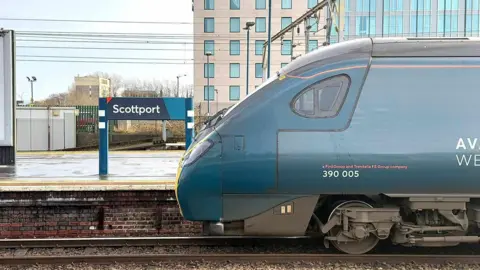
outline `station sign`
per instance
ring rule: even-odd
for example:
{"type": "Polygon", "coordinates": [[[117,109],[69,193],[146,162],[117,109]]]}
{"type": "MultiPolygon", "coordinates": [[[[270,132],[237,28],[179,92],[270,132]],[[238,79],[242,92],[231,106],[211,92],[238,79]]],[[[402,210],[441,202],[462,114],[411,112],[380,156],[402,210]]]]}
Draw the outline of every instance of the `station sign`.
{"type": "Polygon", "coordinates": [[[109,120],[185,120],[185,100],[168,98],[146,98],[116,97],[110,98],[107,98],[107,112],[109,120]]]}

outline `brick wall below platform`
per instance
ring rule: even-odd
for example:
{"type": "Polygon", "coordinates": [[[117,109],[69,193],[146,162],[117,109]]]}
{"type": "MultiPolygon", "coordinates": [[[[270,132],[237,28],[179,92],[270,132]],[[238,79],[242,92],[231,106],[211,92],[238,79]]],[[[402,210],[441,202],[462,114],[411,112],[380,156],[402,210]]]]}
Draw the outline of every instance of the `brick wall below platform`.
{"type": "Polygon", "coordinates": [[[197,235],[201,233],[201,224],[183,220],[180,214],[178,206],[174,196],[174,191],[133,191],[77,192],[2,192],[0,199],[0,238],[86,237],[105,236],[156,236],[179,235],[197,235]]]}

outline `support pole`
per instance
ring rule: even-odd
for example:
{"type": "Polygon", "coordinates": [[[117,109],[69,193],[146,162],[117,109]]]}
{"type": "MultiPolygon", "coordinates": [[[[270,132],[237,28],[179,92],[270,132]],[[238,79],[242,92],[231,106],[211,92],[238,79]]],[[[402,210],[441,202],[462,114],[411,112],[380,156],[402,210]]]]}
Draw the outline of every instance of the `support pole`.
{"type": "Polygon", "coordinates": [[[108,139],[108,127],[107,102],[107,98],[100,98],[99,101],[99,140],[99,173],[100,177],[108,175],[108,150],[109,146],[108,139]]]}
{"type": "Polygon", "coordinates": [[[268,49],[267,68],[267,78],[265,79],[269,79],[270,77],[270,72],[271,46],[271,20],[272,4],[272,0],[268,0],[269,2],[268,21],[268,49]]]}
{"type": "Polygon", "coordinates": [[[207,56],[207,115],[210,116],[210,58],[209,60],[210,55],[208,53],[207,56]]]}
{"type": "MultiPolygon", "coordinates": [[[[247,29],[247,52],[246,75],[246,95],[248,95],[249,91],[248,92],[249,86],[249,42],[250,44],[249,40],[250,36],[249,33],[250,29],[247,29]]],[[[217,99],[218,101],[218,98],[217,99]]],[[[217,109],[218,111],[218,108],[217,109]]]]}
{"type": "Polygon", "coordinates": [[[162,123],[162,138],[164,142],[165,144],[167,139],[166,129],[166,125],[167,121],[165,120],[163,120],[162,123]]]}
{"type": "Polygon", "coordinates": [[[193,99],[191,98],[186,98],[185,101],[185,114],[186,112],[185,121],[185,132],[186,136],[185,137],[186,139],[185,144],[187,150],[190,146],[192,142],[195,135],[194,132],[194,118],[193,99]]]}
{"type": "Polygon", "coordinates": [[[306,18],[304,22],[305,24],[305,54],[308,54],[309,50],[309,35],[310,29],[311,27],[309,23],[310,19],[311,18],[306,18]]]}
{"type": "Polygon", "coordinates": [[[294,29],[292,29],[292,33],[291,48],[291,61],[295,60],[294,59],[294,46],[295,48],[294,43],[294,33],[295,33],[294,29]]]}

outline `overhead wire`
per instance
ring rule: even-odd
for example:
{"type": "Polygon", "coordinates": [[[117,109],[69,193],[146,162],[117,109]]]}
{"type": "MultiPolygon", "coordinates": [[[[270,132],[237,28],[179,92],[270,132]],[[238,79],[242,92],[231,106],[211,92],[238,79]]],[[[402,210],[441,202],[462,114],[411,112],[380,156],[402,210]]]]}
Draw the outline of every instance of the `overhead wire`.
{"type": "MultiPolygon", "coordinates": [[[[204,61],[195,63],[193,59],[185,59],[163,58],[153,58],[131,57],[107,57],[85,56],[57,56],[35,55],[17,55],[17,57],[32,58],[54,58],[52,59],[41,59],[44,61],[56,61],[59,59],[65,61],[70,61],[69,58],[76,59],[88,59],[88,61],[93,61],[94,59],[111,60],[136,60],[133,62],[141,62],[138,60],[146,61],[158,61],[154,63],[161,63],[184,64],[197,64],[202,65],[206,64],[204,61]],[[159,61],[180,61],[178,62],[157,62],[159,61]]],[[[218,64],[221,65],[240,64],[245,65],[247,61],[223,60],[217,60],[210,63],[216,65],[218,64]]],[[[22,60],[37,60],[35,59],[30,59],[16,58],[22,60]]],[[[146,62],[144,63],[150,63],[146,62]]],[[[77,61],[73,60],[72,61],[77,61]]]]}
{"type": "MultiPolygon", "coordinates": [[[[69,50],[108,50],[131,51],[186,51],[186,49],[170,48],[129,48],[121,47],[123,48],[109,47],[89,47],[57,46],[43,46],[23,45],[17,45],[16,48],[20,48],[41,49],[59,49],[64,50],[62,49],[69,50]]],[[[215,49],[214,52],[229,52],[229,47],[224,49],[215,49]]],[[[204,49],[188,49],[188,51],[204,51],[204,49]]],[[[240,49],[240,51],[248,51],[245,49],[240,49]]],[[[281,51],[281,49],[272,50],[275,51],[281,51]]],[[[252,49],[249,51],[253,51],[252,49]]]]}
{"type": "MultiPolygon", "coordinates": [[[[4,17],[0,17],[0,20],[7,21],[25,21],[48,22],[56,22],[79,23],[98,23],[121,24],[148,24],[177,25],[185,25],[204,24],[204,18],[209,18],[207,13],[205,17],[193,18],[199,22],[179,21],[146,21],[124,20],[92,20],[70,19],[58,19],[36,18],[18,18],[4,17]]],[[[211,17],[223,19],[226,20],[215,20],[215,24],[230,24],[229,20],[233,16],[219,16],[212,13],[211,17]]],[[[242,19],[254,19],[258,17],[266,19],[267,15],[264,16],[247,17],[242,17],[242,19]]],[[[287,16],[282,16],[280,17],[272,17],[272,19],[280,19],[283,17],[289,17],[287,16]]]]}

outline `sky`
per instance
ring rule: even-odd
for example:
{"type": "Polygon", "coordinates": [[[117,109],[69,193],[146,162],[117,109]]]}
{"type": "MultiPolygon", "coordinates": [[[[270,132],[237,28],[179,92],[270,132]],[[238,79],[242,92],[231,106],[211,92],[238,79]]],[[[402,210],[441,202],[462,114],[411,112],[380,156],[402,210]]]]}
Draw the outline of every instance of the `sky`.
{"type": "MultiPolygon", "coordinates": [[[[0,12],[0,28],[18,31],[81,32],[136,33],[177,34],[193,35],[193,23],[192,0],[84,0],[80,1],[50,0],[0,0],[1,5],[0,12]],[[116,21],[188,22],[191,24],[147,24],[55,22],[35,21],[1,20],[1,18],[87,20],[116,21]]],[[[17,99],[30,100],[30,84],[25,76],[34,76],[38,79],[34,84],[34,100],[46,99],[50,94],[66,92],[74,80],[74,76],[83,76],[98,71],[118,74],[127,79],[158,80],[165,80],[176,81],[176,75],[187,74],[180,79],[180,84],[193,84],[193,64],[166,64],[82,63],[30,62],[17,61],[17,99]]],[[[17,59],[30,59],[43,60],[52,58],[32,57],[40,56],[110,57],[131,58],[193,59],[191,40],[183,40],[188,44],[111,44],[80,42],[36,42],[31,39],[59,39],[44,36],[38,37],[23,37],[19,34],[17,38],[17,59]],[[31,46],[69,47],[146,48],[175,48],[175,51],[162,50],[156,51],[85,50],[69,49],[49,49],[31,48],[31,46]],[[20,41],[25,38],[31,41],[20,41]]],[[[61,58],[55,60],[96,61],[104,61],[96,59],[70,59],[61,58]]],[[[108,61],[137,61],[135,60],[104,60],[108,61]]],[[[173,62],[166,60],[158,60],[157,62],[173,62]]]]}

